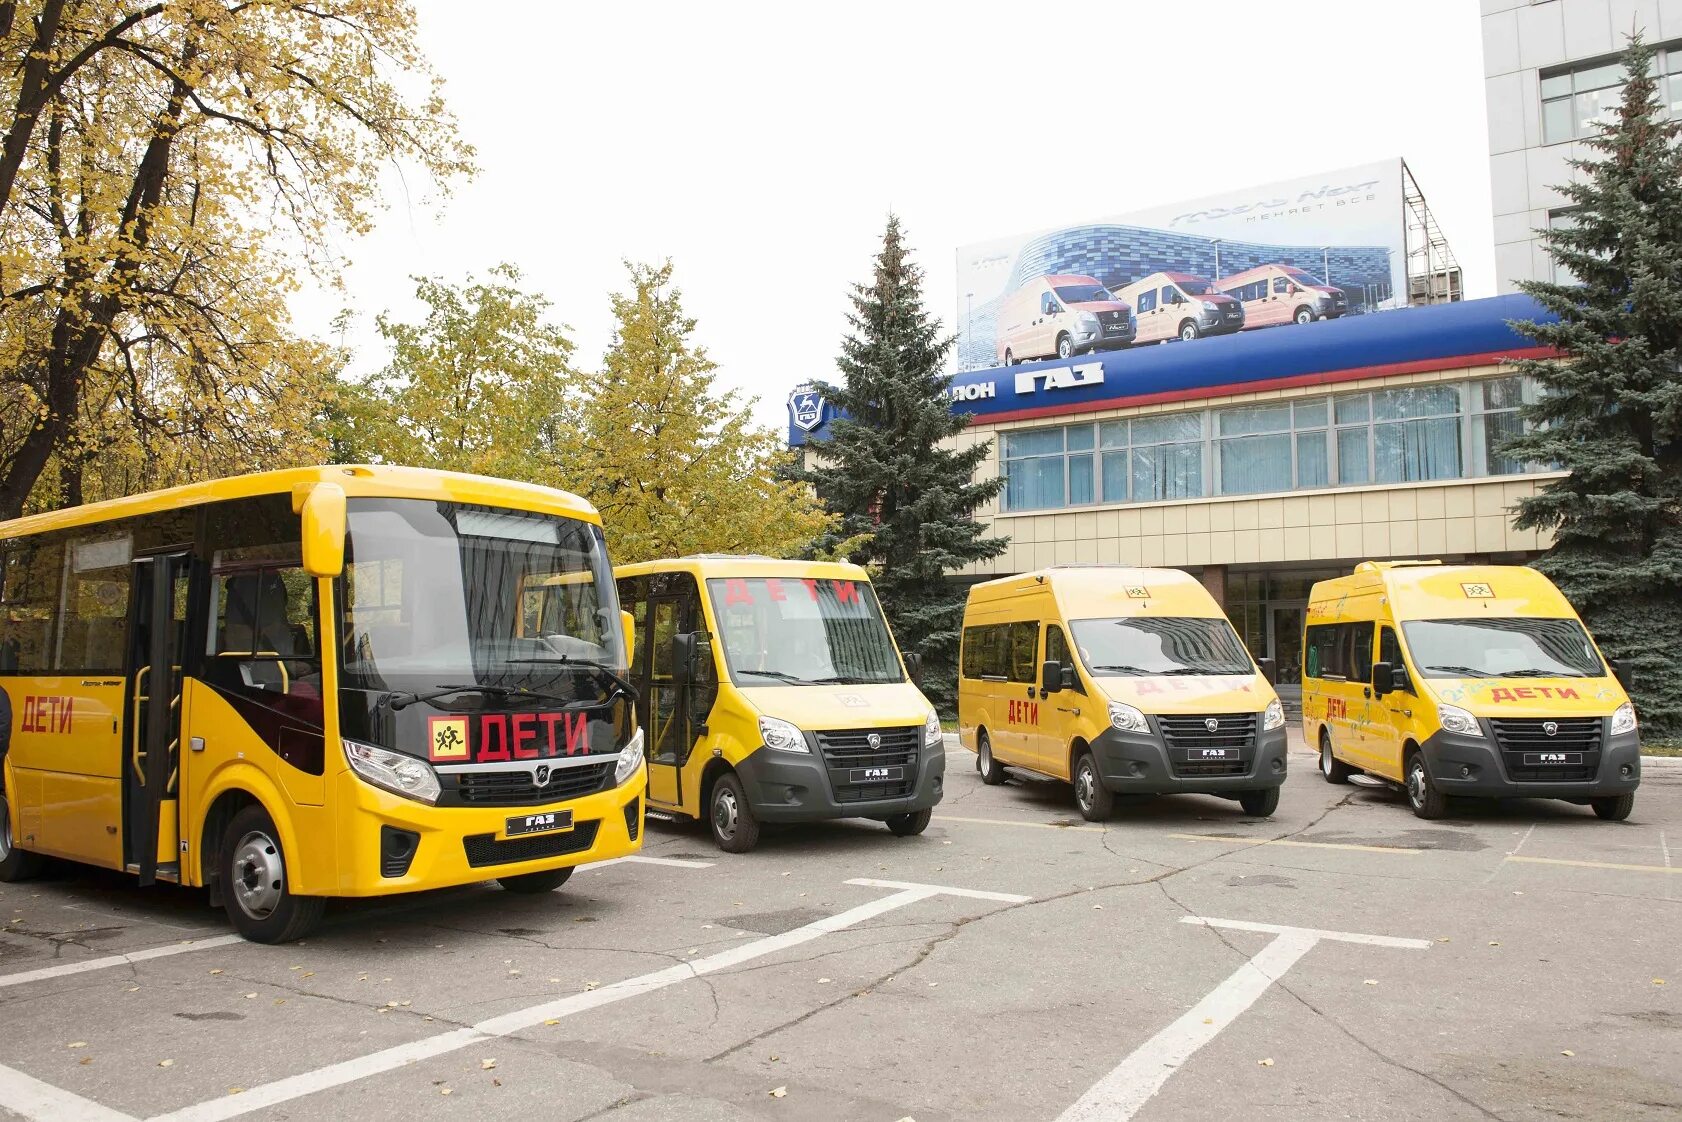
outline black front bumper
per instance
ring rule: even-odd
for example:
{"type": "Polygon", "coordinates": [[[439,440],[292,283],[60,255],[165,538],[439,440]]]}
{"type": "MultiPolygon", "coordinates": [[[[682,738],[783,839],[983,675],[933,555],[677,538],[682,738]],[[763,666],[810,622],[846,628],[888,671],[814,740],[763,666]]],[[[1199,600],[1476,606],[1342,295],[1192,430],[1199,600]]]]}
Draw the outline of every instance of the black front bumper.
{"type": "Polygon", "coordinates": [[[1638,732],[1603,737],[1592,779],[1511,780],[1500,749],[1485,720],[1479,723],[1485,726],[1485,737],[1476,737],[1439,731],[1424,742],[1422,750],[1428,771],[1437,789],[1446,795],[1495,798],[1539,798],[1584,799],[1616,796],[1636,790],[1640,781],[1640,748],[1638,732]]]}
{"type": "Polygon", "coordinates": [[[1130,733],[1111,728],[1098,736],[1092,746],[1105,788],[1117,794],[1236,793],[1282,786],[1287,775],[1287,734],[1286,727],[1260,732],[1255,742],[1241,751],[1241,760],[1246,766],[1239,775],[1183,774],[1185,762],[1171,759],[1171,752],[1154,726],[1151,733],[1130,733]]]}
{"type": "Polygon", "coordinates": [[[943,747],[920,749],[907,794],[891,798],[839,801],[835,796],[829,770],[819,753],[785,752],[762,747],[735,766],[756,817],[769,822],[796,822],[855,817],[881,818],[932,808],[941,801],[946,756],[943,747]]]}

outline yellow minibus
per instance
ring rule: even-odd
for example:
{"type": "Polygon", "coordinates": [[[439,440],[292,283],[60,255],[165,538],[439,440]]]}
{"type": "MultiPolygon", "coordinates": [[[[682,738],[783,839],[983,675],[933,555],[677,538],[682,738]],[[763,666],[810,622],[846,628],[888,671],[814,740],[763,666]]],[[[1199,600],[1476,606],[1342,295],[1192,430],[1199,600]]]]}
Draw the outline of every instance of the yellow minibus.
{"type": "Polygon", "coordinates": [[[1287,771],[1283,708],[1272,686],[1272,660],[1253,661],[1224,614],[1200,582],[1180,570],[1077,565],[1048,569],[973,585],[963,619],[958,705],[960,743],[976,752],[983,782],[998,785],[1010,766],[1072,783],[1078,810],[1091,821],[1108,819],[1117,794],[1204,793],[1237,800],[1248,816],[1272,815],[1287,771]]]}
{"type": "Polygon", "coordinates": [[[1617,662],[1605,659],[1566,598],[1543,573],[1525,566],[1443,565],[1437,561],[1363,562],[1348,576],[1314,584],[1306,618],[1302,682],[1305,741],[1319,750],[1321,772],[1330,783],[1344,783],[1357,770],[1401,785],[1419,818],[1442,818],[1450,796],[1554,798],[1591,806],[1600,819],[1628,818],[1641,775],[1637,720],[1617,662]]]}
{"type": "Polygon", "coordinates": [[[495,879],[510,892],[551,891],[577,866],[640,848],[643,743],[626,674],[631,621],[620,610],[598,514],[581,498],[552,489],[463,475],[394,467],[333,466],[245,475],[0,523],[0,706],[4,788],[0,808],[0,881],[22,879],[50,856],[136,873],[141,881],[204,886],[244,936],[264,943],[294,940],[312,929],[330,896],[377,896],[495,879]]]}
{"type": "Polygon", "coordinates": [[[942,728],[933,707],[912,680],[917,658],[899,654],[864,569],[850,564],[776,560],[764,557],[708,555],[620,566],[616,571],[620,599],[635,620],[639,641],[631,659],[643,726],[649,733],[647,800],[650,810],[685,819],[705,819],[716,844],[726,852],[743,853],[756,846],[762,824],[859,817],[881,820],[898,837],[921,834],[942,794],[945,760],[942,728]]]}

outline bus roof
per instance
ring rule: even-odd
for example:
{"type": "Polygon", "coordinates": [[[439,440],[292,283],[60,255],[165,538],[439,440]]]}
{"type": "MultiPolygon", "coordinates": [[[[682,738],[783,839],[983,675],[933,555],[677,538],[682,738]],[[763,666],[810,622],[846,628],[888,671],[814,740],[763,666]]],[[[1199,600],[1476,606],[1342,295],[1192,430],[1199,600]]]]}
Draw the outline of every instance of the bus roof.
{"type": "Polygon", "coordinates": [[[979,583],[970,587],[969,604],[975,607],[1044,589],[1051,591],[1066,608],[1079,604],[1083,610],[1106,604],[1116,604],[1119,614],[1136,614],[1145,605],[1169,607],[1179,614],[1194,598],[1197,604],[1219,610],[1200,580],[1181,570],[1092,564],[1053,567],[979,583]],[[1148,595],[1137,595],[1143,589],[1148,595]]]}
{"type": "Polygon", "coordinates": [[[1397,620],[1497,615],[1550,616],[1575,616],[1569,602],[1545,574],[1527,566],[1481,565],[1446,565],[1433,561],[1363,562],[1350,575],[1317,583],[1311,593],[1312,602],[1323,602],[1356,593],[1381,593],[1388,599],[1392,613],[1397,620]]]}
{"type": "Polygon", "coordinates": [[[869,580],[868,573],[861,567],[850,563],[779,559],[758,555],[706,554],[620,565],[615,568],[615,578],[651,575],[655,573],[678,571],[691,573],[701,580],[718,577],[776,577],[792,579],[824,579],[869,580]]]}
{"type": "Polygon", "coordinates": [[[602,519],[590,502],[572,493],[538,485],[468,474],[399,466],[327,465],[244,474],[58,510],[0,523],[0,539],[227,500],[288,492],[322,482],[340,483],[349,497],[388,497],[471,503],[573,517],[599,525],[602,519]]]}

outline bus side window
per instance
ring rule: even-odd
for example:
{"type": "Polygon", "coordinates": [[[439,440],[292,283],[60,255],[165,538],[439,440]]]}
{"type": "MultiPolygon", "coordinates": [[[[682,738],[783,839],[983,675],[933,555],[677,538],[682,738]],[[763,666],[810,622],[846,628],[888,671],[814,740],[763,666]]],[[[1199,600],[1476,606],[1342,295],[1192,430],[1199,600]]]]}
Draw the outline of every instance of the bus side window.
{"type": "Polygon", "coordinates": [[[1369,623],[1358,623],[1348,625],[1350,632],[1348,675],[1350,680],[1358,682],[1370,682],[1371,676],[1373,644],[1373,625],[1369,623]]]}
{"type": "Polygon", "coordinates": [[[12,673],[36,674],[50,671],[52,638],[57,622],[63,551],[62,539],[45,536],[11,548],[4,555],[4,577],[0,587],[0,659],[5,659],[12,673]]]}
{"type": "MultiPolygon", "coordinates": [[[[1395,631],[1390,626],[1381,626],[1379,632],[1379,661],[1388,663],[1394,671],[1406,672],[1406,667],[1395,631]]],[[[1406,688],[1412,689],[1411,684],[1406,688]]]]}

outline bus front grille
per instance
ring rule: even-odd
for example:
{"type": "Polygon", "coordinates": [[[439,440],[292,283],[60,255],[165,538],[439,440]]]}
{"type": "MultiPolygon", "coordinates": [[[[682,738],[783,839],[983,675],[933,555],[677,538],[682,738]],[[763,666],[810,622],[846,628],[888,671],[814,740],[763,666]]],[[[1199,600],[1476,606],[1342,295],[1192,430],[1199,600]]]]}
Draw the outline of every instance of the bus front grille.
{"type": "Polygon", "coordinates": [[[855,803],[908,796],[915,788],[923,727],[818,731],[815,736],[828,773],[837,803],[855,803]],[[865,779],[854,773],[877,769],[899,769],[896,777],[881,780],[865,779]],[[870,741],[873,736],[878,739],[873,748],[870,741]]]}
{"type": "Polygon", "coordinates": [[[1158,714],[1155,719],[1161,732],[1173,773],[1176,777],[1241,776],[1248,774],[1253,764],[1256,741],[1258,715],[1254,713],[1233,714],[1158,714]],[[1212,751],[1229,754],[1230,759],[1211,758],[1207,753],[1212,751]]]}
{"type": "Polygon", "coordinates": [[[470,835],[462,839],[468,865],[475,868],[494,866],[578,853],[587,850],[593,845],[599,826],[598,820],[578,822],[571,831],[539,834],[500,840],[493,834],[470,835]]]}
{"type": "Polygon", "coordinates": [[[1489,723],[1494,734],[1508,778],[1517,781],[1564,782],[1593,780],[1599,771],[1603,718],[1562,718],[1515,718],[1491,719],[1489,723]],[[1546,758],[1557,755],[1571,758],[1570,763],[1548,763],[1546,758]]]}
{"type": "Polygon", "coordinates": [[[439,773],[444,785],[440,805],[525,806],[546,804],[596,793],[604,789],[616,766],[616,757],[609,757],[604,762],[572,767],[555,767],[547,782],[537,785],[530,767],[515,767],[490,771],[439,773]]]}

